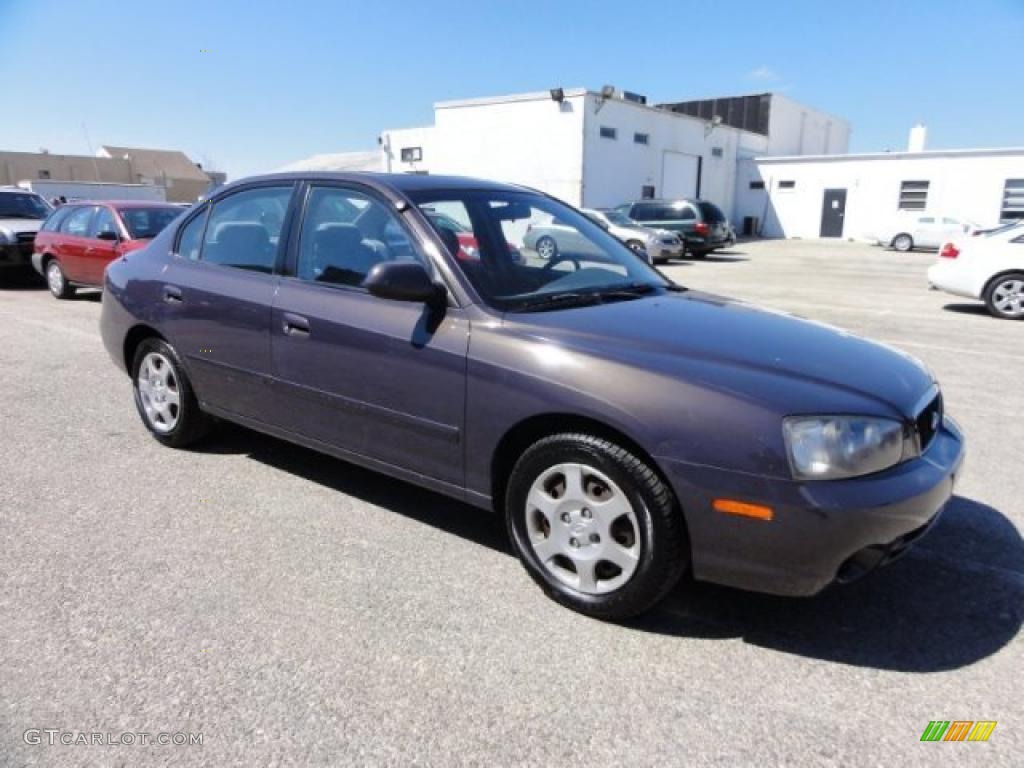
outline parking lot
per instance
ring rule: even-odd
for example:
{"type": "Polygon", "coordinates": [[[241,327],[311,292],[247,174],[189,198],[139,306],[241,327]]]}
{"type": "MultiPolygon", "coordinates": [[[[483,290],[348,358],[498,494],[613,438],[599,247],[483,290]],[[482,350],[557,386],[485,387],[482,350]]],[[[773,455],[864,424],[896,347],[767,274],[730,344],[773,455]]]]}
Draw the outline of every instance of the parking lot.
{"type": "Polygon", "coordinates": [[[453,764],[522,765],[931,765],[941,762],[1016,766],[1023,743],[1020,628],[1024,610],[1024,492],[1020,426],[1024,405],[1024,324],[992,319],[981,305],[927,290],[924,274],[933,254],[899,254],[857,244],[768,241],[742,244],[700,262],[676,262],[665,271],[680,283],[788,311],[886,342],[924,360],[941,381],[948,409],[968,435],[968,460],[955,497],[934,531],[901,561],[857,584],[807,599],[782,599],[686,582],[654,613],[624,626],[591,621],[545,599],[509,552],[500,518],[245,429],[225,426],[197,451],[170,451],[149,437],[134,410],[129,382],[108,360],[98,335],[99,294],[61,303],[30,281],[0,291],[0,765],[428,765],[453,764]],[[202,746],[56,746],[26,744],[22,733],[31,728],[92,732],[203,733],[202,746]],[[930,744],[918,741],[929,720],[998,720],[988,743],[930,744]]]}

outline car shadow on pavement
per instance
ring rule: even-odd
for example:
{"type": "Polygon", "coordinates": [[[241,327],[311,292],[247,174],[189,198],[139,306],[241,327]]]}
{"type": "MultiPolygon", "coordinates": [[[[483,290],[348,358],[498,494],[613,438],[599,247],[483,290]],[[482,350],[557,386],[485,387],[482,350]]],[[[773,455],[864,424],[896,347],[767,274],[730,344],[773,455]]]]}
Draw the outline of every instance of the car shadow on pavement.
{"type": "Polygon", "coordinates": [[[28,290],[47,290],[45,279],[37,273],[30,267],[23,268],[13,267],[4,271],[0,271],[0,290],[11,290],[15,291],[28,290]]]}
{"type": "Polygon", "coordinates": [[[212,437],[192,449],[198,452],[247,455],[251,459],[316,483],[365,502],[388,510],[511,556],[503,520],[499,516],[412,484],[394,480],[384,475],[309,449],[229,423],[220,423],[212,437]]]}
{"type": "MultiPolygon", "coordinates": [[[[864,667],[912,672],[934,672],[967,666],[996,652],[1016,636],[1024,619],[1024,544],[1015,526],[994,508],[956,495],[933,530],[904,558],[852,585],[832,587],[812,598],[781,598],[697,582],[687,578],[652,612],[622,625],[625,629],[680,637],[733,639],[796,655],[864,667]]],[[[478,508],[305,448],[227,423],[219,425],[214,437],[192,450],[206,453],[239,454],[512,557],[503,519],[478,508]]]]}
{"type": "Polygon", "coordinates": [[[739,251],[717,251],[703,257],[700,261],[715,263],[722,263],[745,262],[750,260],[748,256],[743,252],[739,251]]]}
{"type": "Polygon", "coordinates": [[[962,314],[985,316],[991,316],[985,304],[980,303],[952,303],[944,305],[943,308],[946,311],[962,314]]]}
{"type": "Polygon", "coordinates": [[[955,669],[980,661],[1010,643],[1020,630],[1024,614],[1024,544],[1014,524],[992,507],[955,495],[933,530],[907,556],[852,585],[831,587],[812,598],[781,598],[686,581],[655,611],[630,625],[649,632],[692,637],[741,638],[747,643],[797,655],[851,665],[908,672],[932,672],[955,669]]]}

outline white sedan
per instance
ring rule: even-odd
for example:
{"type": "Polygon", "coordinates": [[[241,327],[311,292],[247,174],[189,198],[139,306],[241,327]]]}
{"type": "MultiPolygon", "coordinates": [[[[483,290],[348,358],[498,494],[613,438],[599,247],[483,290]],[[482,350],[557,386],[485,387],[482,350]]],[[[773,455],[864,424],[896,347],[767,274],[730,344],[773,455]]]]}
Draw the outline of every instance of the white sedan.
{"type": "Polygon", "coordinates": [[[983,300],[991,314],[999,318],[1024,319],[1024,220],[992,231],[984,235],[960,238],[946,243],[941,248],[938,261],[928,269],[928,281],[932,287],[959,296],[983,300]]]}
{"type": "Polygon", "coordinates": [[[938,249],[947,241],[975,231],[978,227],[975,223],[927,212],[908,212],[904,211],[894,217],[874,238],[879,244],[903,252],[917,248],[938,249]]]}

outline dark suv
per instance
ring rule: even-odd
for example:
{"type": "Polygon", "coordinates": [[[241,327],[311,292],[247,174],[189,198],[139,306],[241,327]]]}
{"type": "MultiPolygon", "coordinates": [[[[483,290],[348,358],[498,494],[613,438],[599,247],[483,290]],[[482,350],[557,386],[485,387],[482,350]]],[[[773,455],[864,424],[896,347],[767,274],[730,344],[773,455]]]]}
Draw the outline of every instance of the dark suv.
{"type": "Polygon", "coordinates": [[[681,199],[677,200],[643,200],[621,205],[617,209],[633,220],[647,227],[663,229],[678,233],[684,243],[685,251],[696,258],[700,258],[717,249],[730,246],[736,241],[733,231],[722,211],[714,204],[703,200],[681,199]]]}

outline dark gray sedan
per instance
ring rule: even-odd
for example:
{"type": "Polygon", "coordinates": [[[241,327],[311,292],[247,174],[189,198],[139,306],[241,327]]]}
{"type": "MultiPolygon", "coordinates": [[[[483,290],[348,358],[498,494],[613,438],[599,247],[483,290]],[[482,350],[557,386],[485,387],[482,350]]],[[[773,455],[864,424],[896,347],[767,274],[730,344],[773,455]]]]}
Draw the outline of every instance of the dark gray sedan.
{"type": "Polygon", "coordinates": [[[513,545],[530,575],[558,602],[594,616],[619,619],[649,609],[688,569],[696,578],[783,595],[811,595],[835,581],[848,581],[897,556],[929,528],[951,495],[964,444],[930,373],[907,355],[826,326],[682,287],[668,280],[578,211],[540,193],[484,181],[419,175],[293,174],[252,178],[222,188],[162,232],[149,246],[109,265],[102,309],[102,337],[114,361],[129,373],[141,419],[160,443],[181,448],[203,437],[215,415],[505,514],[513,545]],[[517,258],[532,227],[554,220],[574,229],[586,248],[565,247],[549,259],[517,258]],[[456,257],[471,236],[479,258],[456,257]]]}

